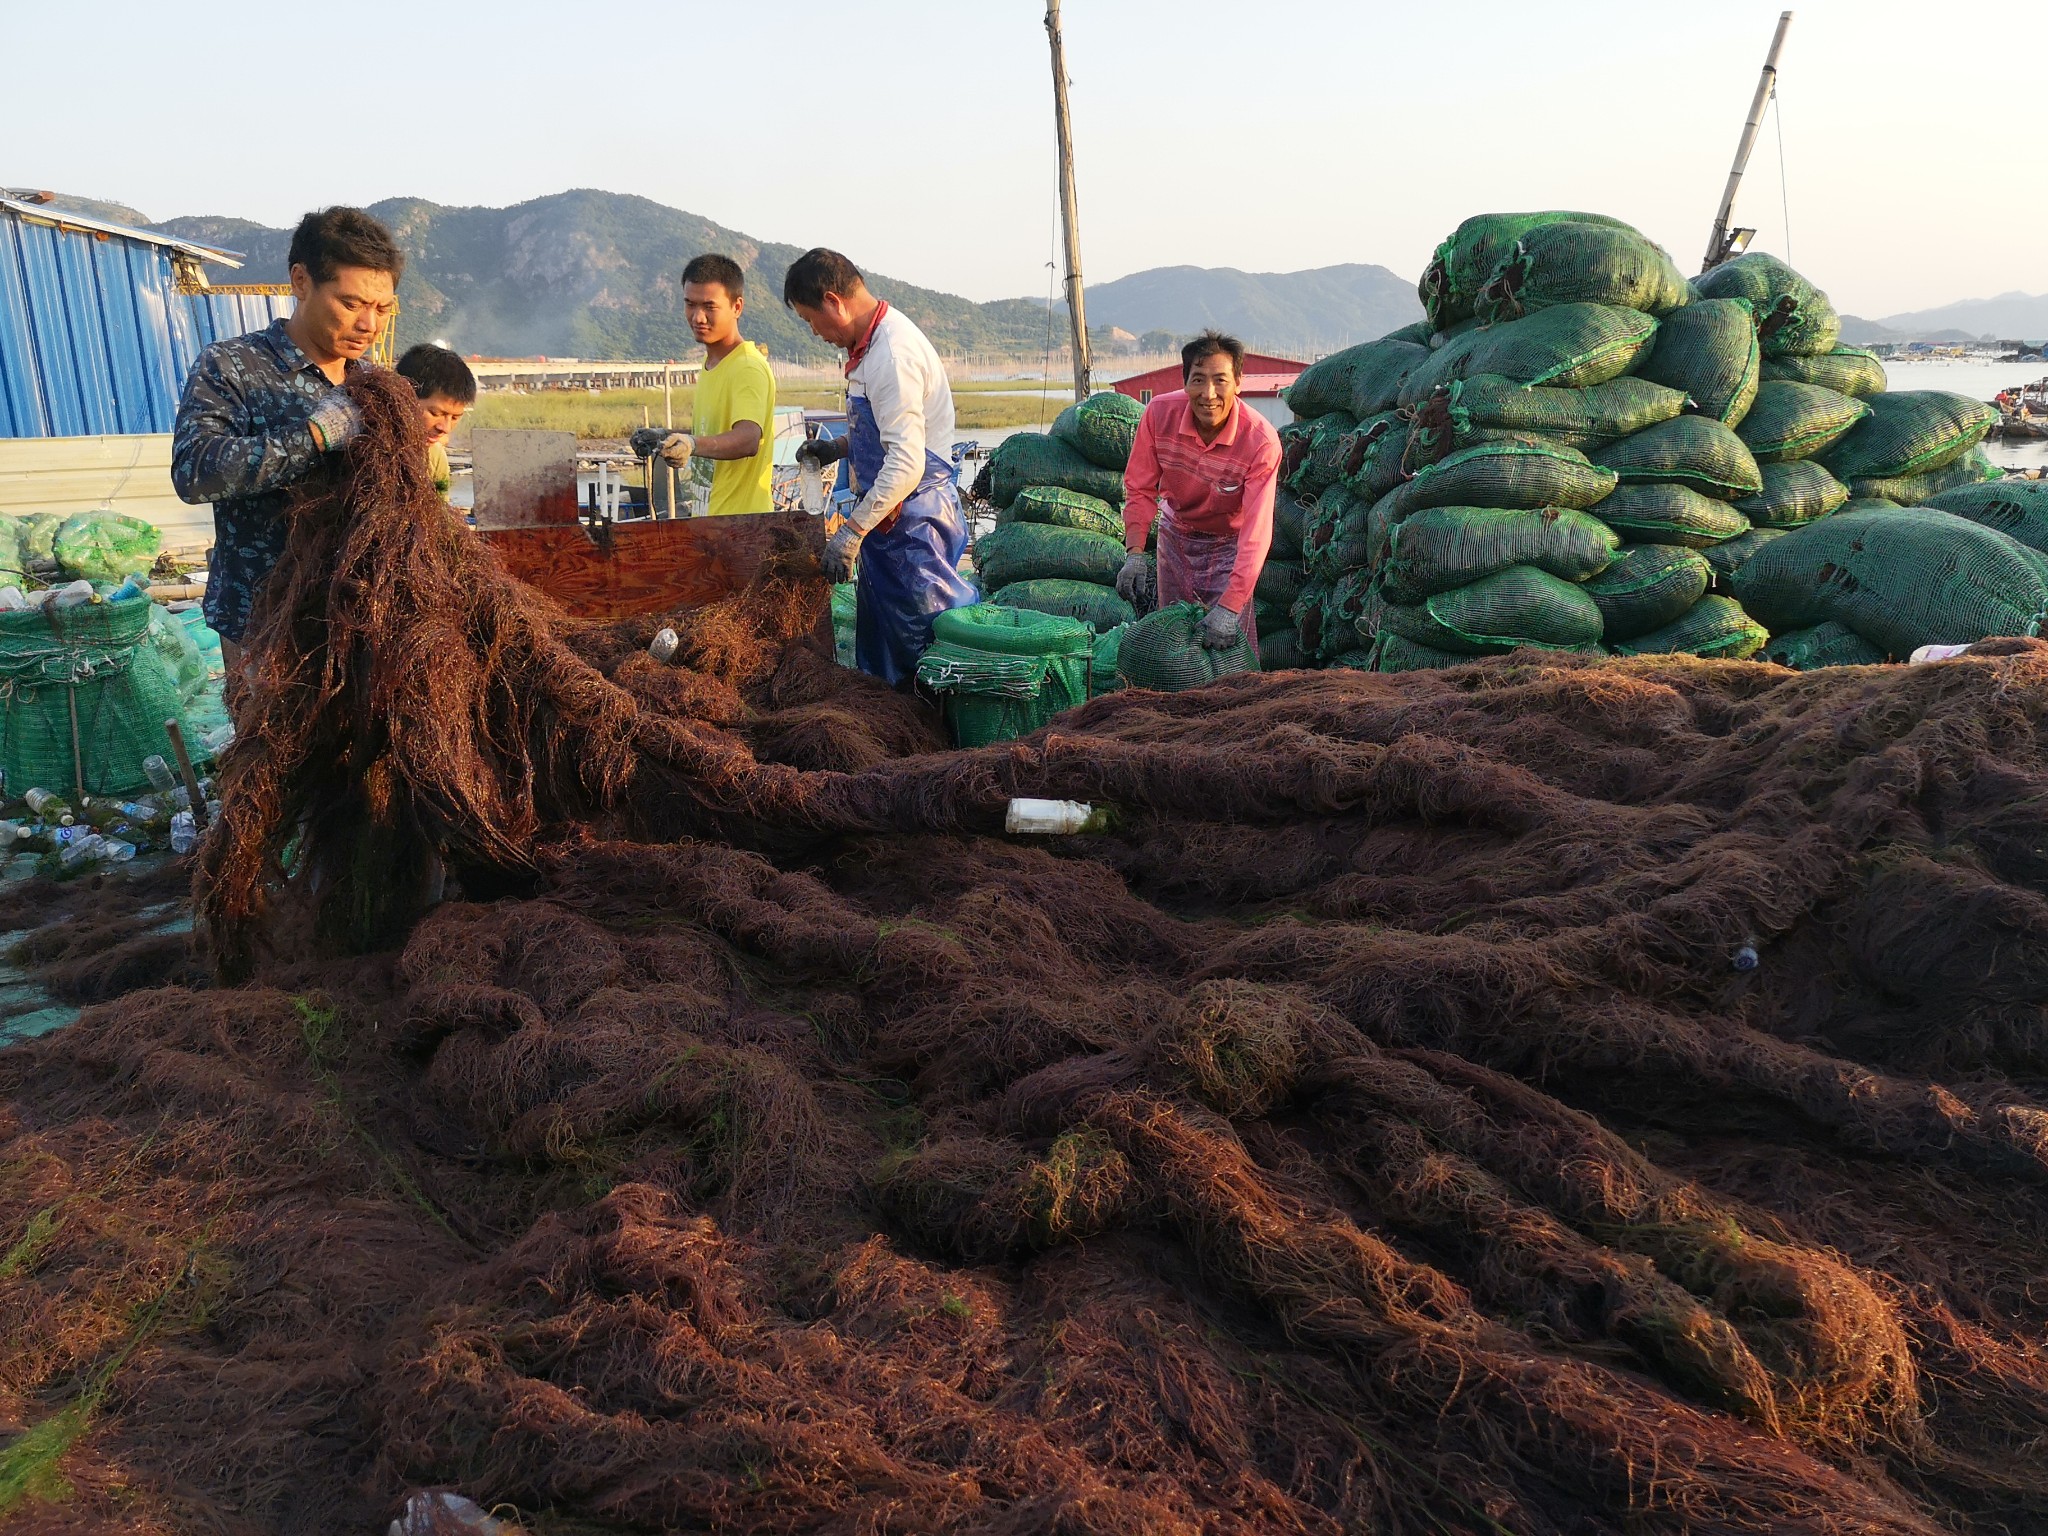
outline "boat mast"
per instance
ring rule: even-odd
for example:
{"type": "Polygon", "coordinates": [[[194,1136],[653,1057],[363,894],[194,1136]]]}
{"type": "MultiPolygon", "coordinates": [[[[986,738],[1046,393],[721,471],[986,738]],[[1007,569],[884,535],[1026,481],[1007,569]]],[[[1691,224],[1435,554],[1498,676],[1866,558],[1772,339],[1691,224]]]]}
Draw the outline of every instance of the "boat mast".
{"type": "Polygon", "coordinates": [[[1055,100],[1061,208],[1066,264],[1066,287],[1072,333],[1075,399],[1085,400],[1091,392],[1091,363],[1086,324],[1077,217],[1073,151],[1060,16],[1060,0],[1048,0],[1044,23],[1049,36],[1055,100]]]}
{"type": "Polygon", "coordinates": [[[1775,93],[1779,57],[1794,13],[1788,10],[1781,13],[1748,117],[1741,136],[1707,249],[1702,272],[1710,271],[1744,249],[1755,233],[1754,229],[1730,230],[1729,224],[1740,181],[1744,174],[1766,107],[1775,93]]]}

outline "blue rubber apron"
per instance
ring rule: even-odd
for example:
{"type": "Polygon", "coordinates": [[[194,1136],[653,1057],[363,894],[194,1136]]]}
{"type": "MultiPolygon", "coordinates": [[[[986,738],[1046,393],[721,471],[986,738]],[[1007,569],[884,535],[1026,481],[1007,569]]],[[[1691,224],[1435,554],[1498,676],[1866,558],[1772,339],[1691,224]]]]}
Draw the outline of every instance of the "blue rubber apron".
{"type": "MultiPolygon", "coordinates": [[[[919,659],[931,644],[936,614],[978,601],[977,589],[956,569],[967,545],[967,528],[950,464],[927,449],[923,478],[893,516],[869,533],[860,545],[856,581],[855,660],[858,668],[893,685],[913,675],[919,659]]],[[[884,446],[868,399],[858,395],[849,400],[848,462],[856,491],[863,493],[881,474],[884,446]]]]}

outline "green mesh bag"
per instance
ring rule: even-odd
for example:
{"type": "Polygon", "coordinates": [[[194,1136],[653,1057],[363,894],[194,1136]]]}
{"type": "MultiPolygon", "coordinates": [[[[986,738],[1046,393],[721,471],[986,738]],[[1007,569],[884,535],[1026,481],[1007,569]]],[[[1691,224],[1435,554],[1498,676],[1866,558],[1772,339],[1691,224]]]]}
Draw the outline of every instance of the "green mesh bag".
{"type": "Polygon", "coordinates": [[[1791,530],[1779,528],[1754,528],[1749,532],[1699,551],[1714,573],[1714,584],[1717,589],[1731,590],[1735,573],[1766,544],[1786,536],[1791,530]]]}
{"type": "Polygon", "coordinates": [[[1284,628],[1270,633],[1261,630],[1258,652],[1260,672],[1271,672],[1302,669],[1310,664],[1300,644],[1299,639],[1292,629],[1284,628]]]}
{"type": "Polygon", "coordinates": [[[24,554],[30,565],[55,565],[54,538],[57,529],[65,520],[65,515],[54,513],[34,513],[21,515],[17,520],[21,528],[24,554]]]}
{"type": "Polygon", "coordinates": [[[1754,402],[1736,431],[1759,464],[1805,460],[1826,450],[1856,426],[1870,411],[1863,401],[1818,385],[1768,380],[1760,385],[1754,402]]]}
{"type": "Polygon", "coordinates": [[[1408,425],[1400,412],[1388,411],[1359,423],[1353,434],[1353,443],[1343,462],[1342,483],[1356,495],[1368,501],[1374,500],[1401,483],[1404,476],[1408,425]]]}
{"type": "Polygon", "coordinates": [[[1305,369],[1281,396],[1296,416],[1311,417],[1342,411],[1361,419],[1389,410],[1396,403],[1403,380],[1428,358],[1430,349],[1405,338],[1389,337],[1356,345],[1322,358],[1305,369]]]}
{"type": "Polygon", "coordinates": [[[1826,354],[1836,346],[1840,328],[1839,316],[1824,294],[1778,258],[1752,251],[1724,262],[1693,280],[1693,289],[1703,299],[1741,298],[1749,301],[1758,319],[1759,340],[1764,357],[1826,354]]]}
{"type": "Polygon", "coordinates": [[[1417,286],[1430,325],[1442,329],[1471,318],[1480,292],[1516,242],[1542,226],[1564,222],[1630,229],[1626,224],[1602,215],[1565,211],[1481,214],[1464,220],[1436,249],[1417,286]]]}
{"type": "Polygon", "coordinates": [[[68,578],[118,583],[129,576],[145,575],[154,563],[162,542],[161,529],[140,519],[115,513],[85,512],[66,518],[54,532],[52,543],[57,564],[68,578]]]}
{"type": "Polygon", "coordinates": [[[1764,659],[1802,672],[1832,666],[1883,664],[1887,659],[1884,653],[1843,624],[1830,621],[1821,625],[1774,635],[1765,648],[1764,659]]]}
{"type": "Polygon", "coordinates": [[[1475,506],[1520,509],[1554,507],[1584,510],[1597,504],[1615,488],[1618,478],[1613,471],[1596,466],[1575,449],[1524,442],[1501,442],[1461,450],[1424,469],[1383,497],[1389,527],[1411,512],[1438,506],[1475,506]]]}
{"type": "Polygon", "coordinates": [[[1624,377],[1584,389],[1519,385],[1495,375],[1481,375],[1454,382],[1416,408],[1414,437],[1424,450],[1421,462],[1435,462],[1447,452],[1472,444],[1474,432],[1533,434],[1584,452],[1681,415],[1688,400],[1682,392],[1635,378],[1624,377]],[[1440,443],[1442,451],[1427,451],[1440,443]]]}
{"type": "Polygon", "coordinates": [[[1394,673],[1441,668],[1466,664],[1472,661],[1472,656],[1442,650],[1407,639],[1390,631],[1384,631],[1377,636],[1370,651],[1366,653],[1371,671],[1394,673]]]}
{"type": "Polygon", "coordinates": [[[996,526],[976,540],[972,550],[974,566],[985,592],[1023,581],[1057,579],[1113,585],[1127,554],[1122,540],[1079,529],[1034,523],[1014,522],[996,526]]]}
{"type": "Polygon", "coordinates": [[[1283,452],[1280,481],[1287,490],[1314,497],[1342,478],[1343,467],[1356,446],[1353,437],[1358,424],[1347,412],[1333,412],[1310,420],[1294,423],[1280,433],[1283,452]]]}
{"type": "Polygon", "coordinates": [[[1755,496],[1742,498],[1733,504],[1756,527],[1788,528],[1800,526],[1837,511],[1849,498],[1849,491],[1821,465],[1810,460],[1761,464],[1762,490],[1755,496]]]}
{"type": "Polygon", "coordinates": [[[1051,428],[1052,435],[1070,445],[1093,465],[1120,473],[1126,468],[1144,406],[1136,399],[1114,391],[1101,391],[1062,411],[1051,428]]]}
{"type": "Polygon", "coordinates": [[[1028,487],[1053,486],[1083,493],[1120,508],[1124,499],[1122,472],[1093,464],[1068,443],[1048,434],[1018,431],[998,444],[989,457],[992,498],[998,507],[1008,506],[1028,487]]]}
{"type": "Polygon", "coordinates": [[[1369,634],[1376,631],[1384,604],[1381,600],[1372,573],[1363,569],[1348,571],[1332,584],[1325,599],[1321,654],[1350,648],[1361,634],[1369,634]]]}
{"type": "Polygon", "coordinates": [[[1582,587],[1601,612],[1604,638],[1611,643],[1635,639],[1676,621],[1706,594],[1713,574],[1706,560],[1694,550],[1669,545],[1643,544],[1624,547],[1609,568],[1586,581],[1582,587]]]}
{"type": "Polygon", "coordinates": [[[88,795],[117,795],[147,787],[144,758],[173,755],[164,722],[187,719],[186,703],[150,632],[151,600],[139,596],[116,603],[96,602],[65,609],[43,607],[0,615],[0,681],[4,681],[4,704],[0,704],[0,762],[10,794],[41,786],[70,799],[81,777],[88,795]],[[74,706],[78,752],[73,753],[74,706]]]}
{"type": "Polygon", "coordinates": [[[1084,622],[1101,631],[1134,620],[1137,611],[1111,585],[1063,579],[1038,579],[1014,582],[995,590],[986,600],[994,605],[1014,609],[1022,609],[1084,622]]]}
{"type": "Polygon", "coordinates": [[[1298,561],[1302,558],[1304,539],[1310,515],[1314,506],[1314,498],[1303,498],[1300,494],[1283,490],[1276,495],[1271,550],[1272,556],[1284,560],[1298,561]]]}
{"type": "Polygon", "coordinates": [[[1369,563],[1370,553],[1367,537],[1373,504],[1354,496],[1347,487],[1340,484],[1327,488],[1317,500],[1304,543],[1304,569],[1307,576],[1332,581],[1345,572],[1369,563]]]}
{"type": "Polygon", "coordinates": [[[1640,378],[1679,390],[1688,395],[1699,413],[1731,427],[1739,423],[1750,408],[1759,382],[1761,357],[1754,311],[1745,299],[1733,298],[1694,303],[1663,319],[1651,350],[1635,370],[1640,378]]]}
{"type": "Polygon", "coordinates": [[[1889,501],[1902,506],[1923,504],[1956,490],[2003,480],[2005,473],[1980,447],[1974,447],[1960,457],[1938,468],[1912,475],[1878,478],[1856,478],[1847,486],[1853,498],[1889,501]]]}
{"type": "Polygon", "coordinates": [[[1613,530],[1592,513],[1554,508],[1527,510],[1467,507],[1429,508],[1411,514],[1390,530],[1387,556],[1378,568],[1387,602],[1411,604],[1514,566],[1530,566],[1568,581],[1581,581],[1605,569],[1613,560],[1621,542],[1613,530]]]}
{"type": "Polygon", "coordinates": [[[1921,475],[1955,461],[1980,442],[1999,418],[1994,406],[1953,393],[1934,391],[1884,393],[1867,400],[1868,416],[1821,458],[1833,474],[1843,482],[1921,475]]]}
{"type": "Polygon", "coordinates": [[[1099,635],[1094,644],[1089,685],[1091,698],[1119,690],[1124,684],[1116,669],[1122,637],[1129,625],[1120,624],[1099,635]]]}
{"type": "Polygon", "coordinates": [[[1323,622],[1325,606],[1334,583],[1311,574],[1291,608],[1297,636],[1305,655],[1315,656],[1323,654],[1323,622]]]}
{"type": "Polygon", "coordinates": [[[1092,647],[1093,631],[1084,621],[987,601],[941,612],[933,618],[933,640],[976,651],[1027,656],[1071,655],[1092,647]],[[1086,630],[1088,646],[1081,646],[1081,632],[1086,630]]]}
{"type": "Polygon", "coordinates": [[[1539,226],[1520,237],[1498,265],[1476,299],[1477,314],[1495,322],[1556,305],[1581,302],[1633,309],[1661,317],[1689,303],[1690,287],[1667,252],[1634,229],[1610,224],[1567,221],[1539,226]]]}
{"type": "Polygon", "coordinates": [[[1167,606],[1129,626],[1124,635],[1118,655],[1119,674],[1130,686],[1162,692],[1176,692],[1201,687],[1224,675],[1258,670],[1259,658],[1251,645],[1240,633],[1230,646],[1211,649],[1200,644],[1200,634],[1207,609],[1201,603],[1185,602],[1167,606]]]}
{"type": "Polygon", "coordinates": [[[1285,631],[1291,634],[1295,632],[1291,600],[1286,603],[1273,602],[1255,597],[1252,603],[1252,608],[1257,620],[1257,630],[1262,642],[1274,633],[1285,631]]]}
{"type": "Polygon", "coordinates": [[[1593,514],[1631,542],[1703,548],[1740,536],[1751,528],[1748,520],[1734,505],[1704,496],[1681,484],[1642,483],[1623,485],[1594,509],[1593,514]]]}
{"type": "Polygon", "coordinates": [[[1446,344],[1403,382],[1400,405],[1410,409],[1453,380],[1493,374],[1520,385],[1586,388],[1625,375],[1653,340],[1659,322],[1637,311],[1595,304],[1563,304],[1513,320],[1476,329],[1446,344]]]}
{"type": "Polygon", "coordinates": [[[1432,321],[1425,317],[1389,333],[1380,340],[1387,341],[1405,341],[1414,343],[1425,347],[1429,346],[1436,329],[1432,321]]]}
{"type": "Polygon", "coordinates": [[[1073,528],[1122,541],[1124,532],[1123,519],[1119,511],[1099,498],[1059,487],[1035,486],[1026,488],[996,516],[999,524],[1017,522],[1073,528]]]}
{"type": "Polygon", "coordinates": [[[1713,498],[1734,500],[1761,493],[1762,479],[1756,460],[1735,432],[1706,416],[1692,415],[1659,424],[1608,446],[1593,457],[1595,462],[1615,471],[1623,484],[1676,484],[1713,498]]]}
{"type": "Polygon", "coordinates": [[[2048,552],[2048,479],[2031,480],[2013,477],[1975,483],[1941,492],[1922,504],[2001,532],[2038,551],[2048,552]]]}
{"type": "Polygon", "coordinates": [[[2041,556],[2003,533],[1937,509],[1852,505],[1840,513],[1784,535],[1751,557],[1733,576],[1733,587],[1745,607],[1773,632],[1810,628],[1831,620],[1844,624],[1890,655],[1906,656],[1923,643],[1970,643],[1990,636],[2037,636],[2048,607],[2048,579],[2041,556]]]}
{"type": "Polygon", "coordinates": [[[1725,596],[1704,596],[1674,622],[1633,640],[1615,643],[1610,647],[1618,655],[1683,654],[1719,659],[1744,660],[1754,655],[1767,643],[1767,631],[1746,613],[1738,602],[1725,596]]]}
{"type": "Polygon", "coordinates": [[[835,585],[832,589],[830,602],[835,641],[835,658],[840,665],[850,668],[855,667],[855,636],[857,605],[857,591],[855,583],[849,582],[835,585]]]}
{"type": "Polygon", "coordinates": [[[957,620],[942,633],[935,622],[935,640],[918,661],[917,681],[938,699],[956,744],[966,749],[1014,739],[1041,728],[1060,712],[1087,700],[1096,638],[1087,625],[1038,613],[980,604],[950,612],[957,620]],[[977,643],[967,644],[954,637],[964,633],[977,643]]]}
{"type": "Polygon", "coordinates": [[[1557,649],[1575,648],[1601,639],[1600,610],[1582,588],[1529,566],[1516,566],[1452,591],[1435,594],[1416,605],[1387,604],[1379,628],[1434,649],[1468,655],[1489,654],[1528,645],[1557,649]]]}
{"type": "Polygon", "coordinates": [[[1829,351],[1809,356],[1776,356],[1763,364],[1764,379],[1815,384],[1858,399],[1886,392],[1888,382],[1882,362],[1873,352],[1857,347],[1838,345],[1829,351]]]}
{"type": "Polygon", "coordinates": [[[1290,606],[1306,580],[1305,570],[1301,563],[1285,561],[1268,556],[1255,583],[1255,594],[1260,602],[1276,604],[1284,608],[1290,606]]]}
{"type": "Polygon", "coordinates": [[[22,519],[0,515],[0,585],[26,586],[30,577],[30,567],[25,545],[27,532],[22,519]]]}

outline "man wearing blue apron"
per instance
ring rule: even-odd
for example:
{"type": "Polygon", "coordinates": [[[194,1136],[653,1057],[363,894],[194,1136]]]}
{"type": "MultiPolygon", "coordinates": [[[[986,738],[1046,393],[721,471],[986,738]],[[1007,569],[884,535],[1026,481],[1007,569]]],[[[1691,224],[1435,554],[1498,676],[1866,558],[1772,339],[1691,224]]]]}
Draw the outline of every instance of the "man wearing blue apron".
{"type": "Polygon", "coordinates": [[[849,431],[843,440],[806,443],[798,460],[824,464],[845,456],[858,501],[828,544],[824,564],[827,578],[837,582],[856,572],[855,656],[857,667],[894,685],[906,685],[931,641],[936,614],[978,601],[976,589],[957,569],[967,545],[967,529],[949,459],[955,419],[948,377],[932,345],[911,321],[869,292],[859,271],[842,254],[819,247],[804,254],[790,268],[784,283],[784,300],[822,341],[847,350],[849,431]]]}

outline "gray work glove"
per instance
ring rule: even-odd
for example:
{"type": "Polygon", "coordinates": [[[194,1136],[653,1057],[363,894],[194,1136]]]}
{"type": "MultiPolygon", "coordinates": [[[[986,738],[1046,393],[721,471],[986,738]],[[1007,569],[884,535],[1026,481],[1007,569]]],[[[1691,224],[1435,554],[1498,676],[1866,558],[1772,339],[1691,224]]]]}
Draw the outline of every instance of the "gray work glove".
{"type": "Polygon", "coordinates": [[[841,583],[851,579],[860,546],[865,536],[864,531],[848,522],[828,540],[821,563],[825,576],[834,583],[841,583]]]}
{"type": "Polygon", "coordinates": [[[1143,553],[1129,553],[1115,579],[1115,588],[1119,596],[1141,612],[1152,605],[1153,568],[1143,553]]]}
{"type": "Polygon", "coordinates": [[[814,464],[821,467],[838,462],[846,456],[849,446],[846,438],[830,439],[821,437],[806,441],[797,448],[795,458],[799,464],[814,464]]]}
{"type": "Polygon", "coordinates": [[[361,431],[363,423],[359,408],[344,389],[334,388],[317,403],[309,415],[308,420],[324,453],[340,450],[361,431]]]}
{"type": "Polygon", "coordinates": [[[1236,643],[1242,636],[1238,613],[1223,607],[1220,603],[1210,608],[1203,621],[1199,638],[1202,646],[1211,649],[1225,648],[1236,643]]]}
{"type": "Polygon", "coordinates": [[[644,459],[660,457],[668,464],[679,469],[688,465],[694,452],[694,440],[691,435],[668,428],[646,427],[635,431],[628,442],[635,456],[644,459]]]}

